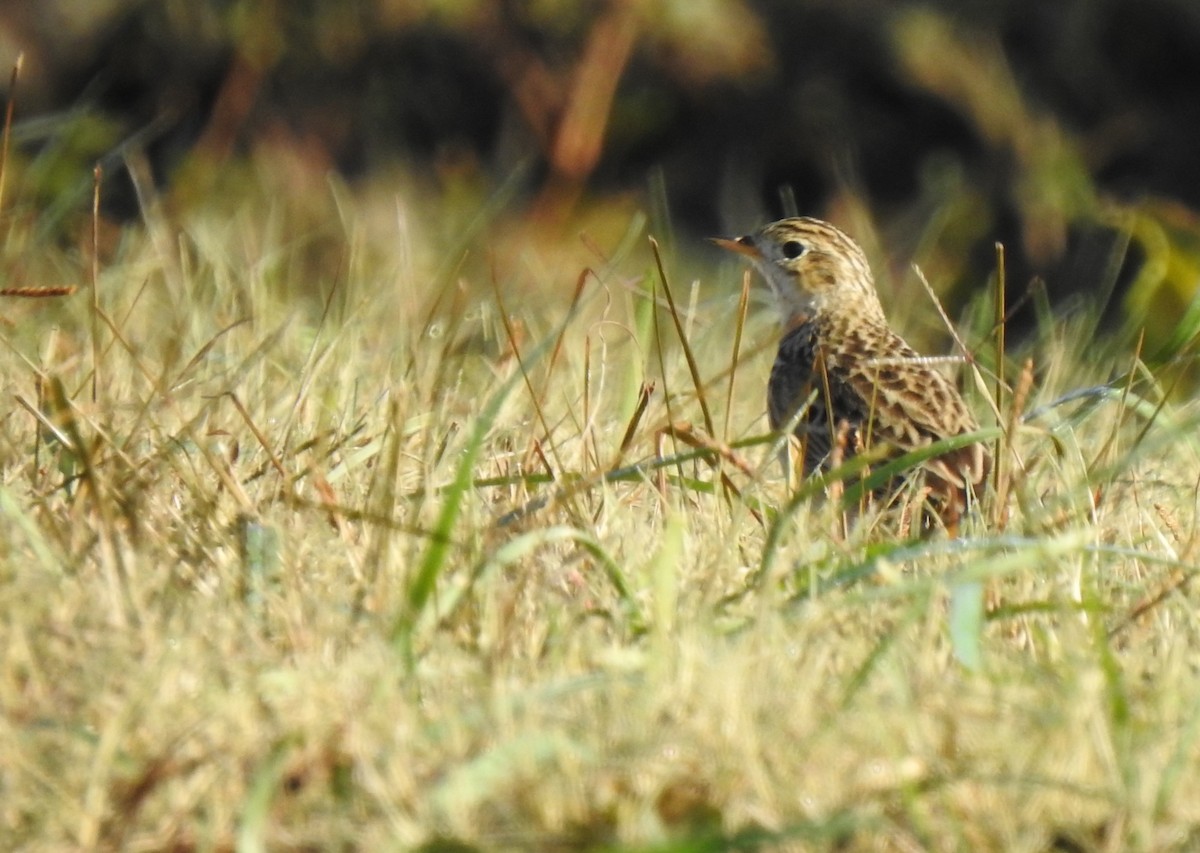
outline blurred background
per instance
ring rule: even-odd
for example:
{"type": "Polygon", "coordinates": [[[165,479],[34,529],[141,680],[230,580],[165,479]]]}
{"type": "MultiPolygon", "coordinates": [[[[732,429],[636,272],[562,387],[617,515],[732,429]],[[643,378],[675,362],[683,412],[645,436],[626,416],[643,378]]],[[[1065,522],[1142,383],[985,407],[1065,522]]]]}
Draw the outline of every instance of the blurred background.
{"type": "Polygon", "coordinates": [[[917,261],[953,310],[986,287],[996,268],[995,242],[1006,244],[1008,297],[1020,316],[1040,299],[1064,312],[1082,304],[1103,312],[1110,329],[1147,329],[1147,350],[1169,358],[1189,353],[1199,312],[1200,231],[1200,4],[1185,0],[451,0],[43,0],[0,4],[0,67],[25,56],[16,91],[15,196],[38,213],[40,240],[70,244],[90,227],[92,166],[102,164],[105,229],[141,220],[150,202],[174,213],[235,204],[251,188],[285,199],[328,193],[331,179],[349,194],[403,197],[428,231],[431,252],[452,252],[485,210],[493,245],[579,243],[603,254],[640,215],[688,273],[712,278],[719,256],[701,237],[739,233],[791,211],[831,218],[860,238],[880,270],[886,303],[917,261]]]}

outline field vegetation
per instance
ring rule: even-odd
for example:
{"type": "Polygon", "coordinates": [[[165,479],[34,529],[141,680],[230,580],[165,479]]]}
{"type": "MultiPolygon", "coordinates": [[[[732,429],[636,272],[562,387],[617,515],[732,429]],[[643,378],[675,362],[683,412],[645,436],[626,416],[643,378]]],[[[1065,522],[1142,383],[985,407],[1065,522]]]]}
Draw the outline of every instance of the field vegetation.
{"type": "MultiPolygon", "coordinates": [[[[1200,543],[1200,468],[1195,391],[1197,220],[1185,203],[1152,193],[1136,203],[1103,189],[1086,141],[1027,100],[996,42],[967,38],[941,15],[911,9],[885,23],[908,84],[944,101],[1016,177],[985,187],[950,154],[921,161],[916,201],[886,211],[852,179],[803,209],[834,218],[867,246],[889,315],[926,352],[944,352],[998,462],[983,497],[955,534],[921,528],[912,489],[887,507],[863,499],[885,471],[851,462],[819,480],[799,480],[780,462],[787,443],[766,430],[764,390],[779,332],[757,282],[684,223],[669,167],[632,188],[607,185],[600,151],[573,183],[565,165],[524,160],[504,170],[453,144],[426,161],[397,158],[356,179],[332,168],[315,141],[271,128],[226,149],[209,133],[166,182],[132,143],[91,172],[93,133],[110,145],[112,129],[86,111],[45,124],[5,124],[0,206],[0,848],[26,850],[614,850],[977,850],[1050,851],[1189,850],[1200,843],[1200,628],[1192,585],[1200,543]],[[1068,283],[1013,273],[1084,239],[1102,233],[1103,256],[1068,283]],[[127,183],[133,214],[124,221],[110,209],[115,174],[127,183]]],[[[627,37],[581,17],[567,41],[627,37]]],[[[607,132],[604,110],[581,130],[607,132]]],[[[848,4],[863,27],[870,4],[848,4]]]]}
{"type": "MultiPolygon", "coordinates": [[[[1200,640],[1188,585],[1195,564],[1197,487],[1194,404],[1171,393],[1178,367],[1148,365],[1133,347],[1096,337],[1094,314],[1045,315],[1037,335],[1006,354],[1000,385],[993,286],[966,310],[975,362],[961,373],[997,447],[999,477],[957,538],[915,532],[900,511],[854,505],[856,470],[789,491],[763,417],[763,387],[776,333],[768,311],[739,309],[741,271],[691,246],[654,247],[646,218],[616,211],[573,240],[516,250],[500,219],[465,224],[432,204],[328,184],[280,198],[287,177],[263,162],[236,200],[173,215],[151,207],[142,226],[114,234],[93,274],[75,250],[28,257],[37,216],[11,206],[5,257],[39,282],[81,282],[73,296],[5,301],[3,459],[3,792],[0,828],[17,847],[131,849],[709,849],[789,846],[848,849],[1159,849],[1184,846],[1195,834],[1200,640]]],[[[905,280],[913,299],[929,300],[915,275],[905,280]]]]}

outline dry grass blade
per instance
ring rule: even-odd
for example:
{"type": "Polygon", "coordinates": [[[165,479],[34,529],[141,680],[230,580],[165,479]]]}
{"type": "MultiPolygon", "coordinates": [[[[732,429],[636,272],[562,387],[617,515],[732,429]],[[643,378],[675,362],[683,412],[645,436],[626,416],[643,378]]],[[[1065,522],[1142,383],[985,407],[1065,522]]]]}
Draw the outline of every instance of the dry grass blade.
{"type": "MultiPolygon", "coordinates": [[[[543,434],[550,445],[550,452],[560,470],[564,468],[558,453],[544,409],[541,396],[536,393],[520,350],[520,342],[513,325],[494,271],[491,279],[493,292],[505,332],[509,348],[517,362],[519,373],[528,393],[543,434]]],[[[580,293],[587,274],[586,270],[577,278],[577,288],[567,314],[573,314],[578,306],[580,293]]],[[[565,324],[556,335],[552,352],[556,354],[565,334],[565,324]]]]}
{"type": "MultiPolygon", "coordinates": [[[[570,303],[567,310],[569,315],[575,313],[578,309],[588,277],[595,277],[595,273],[589,268],[584,268],[577,277],[575,286],[570,303]]],[[[560,331],[556,340],[548,362],[547,375],[543,394],[550,388],[550,378],[553,374],[562,350],[567,329],[565,325],[560,331]]],[[[509,334],[510,344],[512,343],[512,333],[508,329],[507,315],[502,312],[502,316],[505,320],[506,330],[509,334]]]]}
{"type": "MultiPolygon", "coordinates": [[[[14,397],[18,404],[28,412],[38,423],[41,428],[69,451],[75,452],[73,440],[49,417],[38,407],[33,405],[19,394],[14,397]]],[[[39,430],[38,446],[41,444],[41,434],[39,430]]]]}
{"type": "Polygon", "coordinates": [[[634,411],[627,424],[614,463],[618,466],[636,437],[637,429],[646,410],[655,387],[653,382],[646,382],[642,384],[634,411]]]}
{"type": "Polygon", "coordinates": [[[68,445],[81,469],[81,477],[87,488],[88,500],[99,521],[99,543],[102,553],[101,563],[104,567],[109,593],[109,610],[113,624],[122,629],[137,620],[138,609],[129,586],[129,577],[123,548],[118,545],[119,534],[115,524],[114,503],[97,466],[95,447],[85,439],[61,380],[52,376],[48,385],[47,400],[56,421],[69,441],[68,445]]]}
{"type": "Polygon", "coordinates": [[[0,296],[22,298],[39,298],[60,297],[74,294],[78,288],[72,285],[65,286],[37,286],[0,288],[0,296]]]}
{"type": "Polygon", "coordinates": [[[1168,583],[1145,600],[1139,602],[1119,621],[1108,630],[1108,636],[1112,638],[1131,627],[1153,610],[1161,606],[1169,599],[1177,594],[1182,593],[1195,577],[1193,572],[1182,570],[1176,570],[1172,575],[1168,583]]]}
{"type": "Polygon", "coordinates": [[[581,432],[583,437],[584,461],[594,470],[600,467],[599,458],[593,426],[592,397],[592,344],[590,336],[585,336],[584,342],[583,365],[582,422],[581,432]]]}
{"type": "Polygon", "coordinates": [[[748,270],[743,273],[742,287],[739,298],[735,323],[735,330],[728,374],[727,390],[723,436],[727,442],[730,438],[730,425],[733,409],[736,373],[741,353],[741,344],[748,310],[751,282],[751,275],[748,270]]]}
{"type": "Polygon", "coordinates": [[[675,438],[692,447],[711,451],[713,460],[725,460],[749,477],[754,477],[754,471],[751,465],[735,451],[726,444],[710,436],[696,432],[690,423],[679,423],[667,426],[664,430],[675,438]]]}
{"type": "Polygon", "coordinates": [[[997,530],[1002,531],[1007,527],[1009,516],[1009,498],[1014,480],[1014,466],[1023,469],[1023,465],[1015,455],[1014,442],[1016,432],[1020,425],[1023,411],[1034,382],[1033,360],[1029,358],[1024,361],[1009,403],[1009,414],[1003,434],[997,442],[1003,453],[995,457],[995,465],[998,473],[994,485],[993,524],[997,530]]]}
{"type": "MultiPolygon", "coordinates": [[[[756,476],[753,467],[739,454],[726,444],[706,435],[696,432],[688,422],[668,426],[661,431],[691,447],[708,451],[712,455],[704,457],[717,468],[723,489],[740,500],[744,499],[742,492],[723,470],[720,461],[724,460],[750,478],[756,476]]],[[[751,514],[760,524],[765,523],[761,513],[753,507],[749,507],[751,514]]]]}
{"type": "MultiPolygon", "coordinates": [[[[650,849],[1001,849],[1048,845],[1140,849],[1194,836],[1200,684],[1192,670],[1200,640],[1195,611],[1200,410],[1189,393],[1162,400],[1182,364],[1149,365],[1122,342],[1078,334],[1096,320],[1040,311],[1034,332],[975,344],[998,424],[892,461],[864,452],[789,491],[774,458],[807,415],[762,436],[762,380],[776,354],[750,346],[747,291],[711,300],[707,279],[684,299],[651,258],[641,216],[589,195],[585,221],[533,234],[523,210],[491,208],[487,241],[476,226],[487,169],[450,158],[425,179],[305,188],[311,152],[279,138],[223,165],[200,209],[174,196],[146,226],[101,223],[100,303],[2,303],[37,319],[0,328],[0,362],[12,411],[0,414],[0,730],[0,834],[11,849],[650,849]],[[993,527],[971,514],[956,540],[921,528],[917,482],[885,507],[869,490],[962,443],[1000,444],[993,527]],[[415,225],[396,246],[395,210],[415,225]],[[462,203],[414,187],[462,189],[462,203]],[[495,281],[503,287],[505,328],[496,319],[495,281]],[[995,585],[1003,599],[990,610],[980,592],[995,585]],[[708,431],[691,387],[720,428],[708,431]]],[[[87,248],[87,168],[81,170],[72,238],[32,244],[42,198],[13,199],[29,174],[14,153],[1,217],[7,272],[45,277],[79,267],[87,248]]],[[[977,188],[930,186],[965,196],[934,215],[957,226],[977,188]]],[[[952,251],[979,236],[975,219],[937,246],[952,251]]],[[[684,267],[701,256],[684,230],[672,237],[684,267]]],[[[803,405],[829,394],[814,373],[803,405]]]]}
{"type": "Polygon", "coordinates": [[[1118,409],[1120,416],[1114,419],[1110,430],[1104,442],[1094,455],[1090,466],[1094,468],[1104,461],[1110,461],[1115,450],[1119,435],[1120,429],[1124,421],[1124,415],[1128,410],[1128,401],[1137,380],[1144,343],[1144,329],[1139,335],[1124,382],[1121,387],[1118,409]]]}
{"type": "MultiPolygon", "coordinates": [[[[387,429],[382,440],[382,460],[371,485],[373,494],[367,495],[372,502],[371,514],[376,518],[365,552],[364,564],[369,568],[354,594],[353,609],[356,618],[361,617],[367,608],[368,598],[375,589],[381,570],[390,563],[389,554],[393,539],[394,511],[397,501],[397,487],[403,450],[403,444],[399,429],[400,413],[397,394],[389,401],[387,429]]],[[[349,515],[343,507],[342,514],[349,515]]]]}
{"type": "Polygon", "coordinates": [[[0,212],[3,212],[3,201],[8,169],[12,127],[14,115],[17,85],[22,67],[24,54],[18,53],[10,77],[9,97],[6,105],[2,135],[0,139],[0,212]]]}
{"type": "MultiPolygon", "coordinates": [[[[202,363],[213,348],[224,336],[241,326],[252,323],[251,318],[243,318],[228,325],[207,340],[179,372],[175,379],[167,386],[172,392],[182,386],[188,377],[198,365],[202,363]]],[[[283,329],[277,330],[276,335],[282,333],[283,329]]]]}
{"type": "Polygon", "coordinates": [[[914,266],[913,270],[936,309],[945,327],[954,340],[957,347],[972,370],[977,386],[985,392],[984,396],[998,423],[1003,420],[997,401],[987,391],[987,385],[976,361],[944,309],[933,288],[919,267],[914,266]]]}
{"type": "MultiPolygon", "coordinates": [[[[995,244],[996,260],[996,282],[994,292],[995,349],[995,404],[999,412],[1004,408],[1005,381],[1006,311],[1005,306],[1007,281],[1006,276],[1005,251],[1002,243],[998,242],[995,244]]],[[[993,446],[992,457],[994,461],[993,473],[993,488],[999,499],[1002,471],[1007,465],[1006,456],[1003,452],[1005,444],[1011,444],[1010,439],[1001,436],[993,446]]]]}
{"type": "Polygon", "coordinates": [[[222,396],[227,396],[241,416],[243,421],[250,430],[267,456],[269,464],[274,467],[280,477],[281,486],[286,485],[289,479],[288,475],[266,436],[254,421],[235,392],[227,392],[222,396]]]}
{"type": "MultiPolygon", "coordinates": [[[[667,494],[665,469],[697,461],[704,461],[717,468],[722,458],[749,473],[756,480],[762,476],[762,469],[751,469],[735,449],[773,443],[778,439],[773,435],[752,437],[727,446],[719,442],[710,442],[683,423],[655,431],[656,456],[644,462],[613,468],[604,472],[565,481],[552,496],[538,496],[503,514],[496,522],[497,529],[507,527],[568,497],[588,491],[601,485],[621,482],[642,483],[653,473],[658,476],[660,493],[667,494]],[[695,449],[667,455],[662,450],[666,438],[689,444],[695,449]]],[[[524,474],[517,477],[480,478],[474,481],[474,488],[499,488],[511,486],[518,482],[525,486],[543,485],[553,481],[549,475],[524,474]]],[[[761,518],[759,508],[747,502],[756,518],[761,518]]],[[[688,483],[687,478],[680,474],[676,480],[680,483],[688,483]]],[[[744,497],[739,490],[733,489],[739,498],[744,497]]]]}
{"type": "Polygon", "coordinates": [[[101,384],[101,367],[99,331],[100,317],[99,278],[99,218],[100,206],[101,168],[98,163],[93,169],[93,188],[91,234],[90,286],[91,294],[91,330],[92,362],[92,403],[98,402],[99,388],[101,384]]]}
{"type": "Polygon", "coordinates": [[[650,241],[659,276],[678,338],[682,348],[704,420],[705,428],[710,435],[716,434],[712,417],[707,403],[706,394],[696,359],[684,330],[684,325],[679,315],[662,260],[657,241],[651,236],[650,241]]]}

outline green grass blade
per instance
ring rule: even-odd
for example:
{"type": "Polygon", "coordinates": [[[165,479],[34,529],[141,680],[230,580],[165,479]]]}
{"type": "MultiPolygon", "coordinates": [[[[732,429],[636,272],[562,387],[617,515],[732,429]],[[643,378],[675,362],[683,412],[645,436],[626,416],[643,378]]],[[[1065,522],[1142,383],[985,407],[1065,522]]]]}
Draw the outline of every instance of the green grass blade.
{"type": "MultiPolygon", "coordinates": [[[[414,577],[408,587],[405,608],[393,625],[392,638],[394,643],[406,642],[415,620],[430,600],[446,561],[455,527],[468,494],[472,489],[476,464],[487,436],[495,422],[505,401],[515,388],[525,380],[523,370],[514,370],[487,402],[474,423],[451,486],[443,493],[441,509],[431,532],[430,541],[414,577]]],[[[528,355],[527,365],[531,365],[547,353],[575,315],[571,311],[553,332],[544,338],[528,355]]]]}
{"type": "Polygon", "coordinates": [[[255,773],[242,812],[236,839],[236,853],[265,853],[269,849],[266,843],[265,835],[271,803],[282,778],[290,747],[287,741],[276,744],[255,773]]]}
{"type": "Polygon", "coordinates": [[[984,584],[976,579],[953,584],[951,588],[949,611],[949,630],[952,648],[955,658],[967,669],[978,672],[982,667],[982,633],[985,623],[984,584]]]}
{"type": "MultiPolygon", "coordinates": [[[[892,478],[914,469],[928,461],[952,451],[978,443],[990,443],[1003,434],[1002,427],[989,427],[972,432],[946,438],[908,452],[885,463],[872,467],[869,475],[847,485],[843,498],[843,506],[848,508],[858,506],[865,496],[873,491],[886,485],[892,478]]],[[[845,465],[830,474],[844,481],[848,479],[841,472],[845,465]]]]}
{"type": "Polygon", "coordinates": [[[42,569],[48,572],[58,575],[62,573],[63,567],[61,561],[56,559],[49,544],[41,531],[16,500],[8,489],[0,484],[0,515],[14,523],[21,532],[42,569]]]}

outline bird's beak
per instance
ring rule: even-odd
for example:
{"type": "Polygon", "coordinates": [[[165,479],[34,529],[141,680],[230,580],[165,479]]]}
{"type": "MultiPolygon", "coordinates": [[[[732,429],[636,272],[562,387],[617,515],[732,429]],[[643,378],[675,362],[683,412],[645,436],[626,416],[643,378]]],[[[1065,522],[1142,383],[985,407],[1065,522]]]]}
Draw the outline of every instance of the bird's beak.
{"type": "Polygon", "coordinates": [[[762,254],[755,246],[750,237],[746,236],[736,240],[732,240],[724,238],[709,238],[709,242],[722,248],[745,256],[756,260],[762,258],[762,254]]]}

